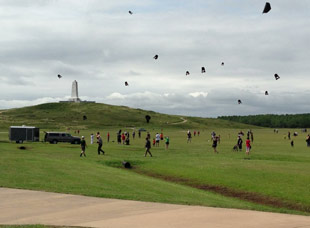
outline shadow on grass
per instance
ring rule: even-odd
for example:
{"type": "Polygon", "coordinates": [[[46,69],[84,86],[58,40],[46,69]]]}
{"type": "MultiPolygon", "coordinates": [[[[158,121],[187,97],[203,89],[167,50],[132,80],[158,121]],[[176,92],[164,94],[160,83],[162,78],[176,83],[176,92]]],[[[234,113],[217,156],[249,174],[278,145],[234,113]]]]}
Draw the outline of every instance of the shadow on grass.
{"type": "MultiPolygon", "coordinates": [[[[107,161],[96,161],[100,164],[111,167],[116,168],[124,168],[123,164],[124,160],[111,160],[107,161]]],[[[144,161],[134,160],[126,160],[127,163],[128,161],[131,165],[132,169],[135,169],[136,167],[145,163],[144,161]]]]}

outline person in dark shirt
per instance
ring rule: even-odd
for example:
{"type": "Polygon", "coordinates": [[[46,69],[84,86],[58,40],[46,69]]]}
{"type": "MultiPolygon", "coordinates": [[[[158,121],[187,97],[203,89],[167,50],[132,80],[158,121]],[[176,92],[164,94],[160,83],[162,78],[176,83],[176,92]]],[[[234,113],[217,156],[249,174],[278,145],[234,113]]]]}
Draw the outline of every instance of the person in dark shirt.
{"type": "Polygon", "coordinates": [[[310,147],[310,135],[308,134],[306,138],[307,146],[308,147],[310,147]]]}
{"type": "Polygon", "coordinates": [[[81,148],[81,152],[80,157],[82,157],[84,155],[85,158],[86,156],[85,152],[86,148],[86,143],[85,138],[83,135],[82,138],[80,142],[81,148]]]}
{"type": "Polygon", "coordinates": [[[97,138],[98,148],[98,154],[99,156],[101,151],[104,156],[104,151],[102,149],[102,139],[100,135],[99,134],[97,138]]]}
{"type": "Polygon", "coordinates": [[[148,137],[146,137],[146,142],[145,147],[146,149],[145,154],[145,158],[148,152],[152,158],[152,155],[150,151],[151,145],[151,143],[148,137]]]}
{"type": "Polygon", "coordinates": [[[214,138],[213,136],[212,143],[213,141],[212,146],[213,150],[214,148],[214,153],[218,153],[218,151],[216,150],[218,139],[218,138],[216,135],[214,138]]]}
{"type": "Polygon", "coordinates": [[[242,149],[242,145],[243,141],[241,137],[242,136],[238,136],[238,139],[237,144],[240,152],[242,149]]]}

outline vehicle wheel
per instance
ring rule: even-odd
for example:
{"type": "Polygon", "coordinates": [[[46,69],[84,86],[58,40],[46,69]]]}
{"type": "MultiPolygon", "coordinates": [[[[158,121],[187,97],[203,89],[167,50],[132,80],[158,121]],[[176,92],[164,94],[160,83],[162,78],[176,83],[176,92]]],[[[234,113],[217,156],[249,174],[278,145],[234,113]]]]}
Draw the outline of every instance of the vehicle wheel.
{"type": "Polygon", "coordinates": [[[53,140],[52,142],[53,144],[57,144],[57,140],[53,140]]]}

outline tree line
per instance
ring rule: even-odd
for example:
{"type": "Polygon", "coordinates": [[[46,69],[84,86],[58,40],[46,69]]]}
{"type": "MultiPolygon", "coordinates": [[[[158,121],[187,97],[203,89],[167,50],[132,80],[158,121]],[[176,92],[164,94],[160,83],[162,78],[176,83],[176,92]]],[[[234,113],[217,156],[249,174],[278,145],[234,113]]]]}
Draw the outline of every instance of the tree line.
{"type": "Polygon", "coordinates": [[[236,122],[248,124],[265,127],[278,128],[310,128],[310,113],[308,114],[288,114],[280,115],[272,114],[241,116],[219,116],[218,119],[222,119],[231,121],[236,122]]]}

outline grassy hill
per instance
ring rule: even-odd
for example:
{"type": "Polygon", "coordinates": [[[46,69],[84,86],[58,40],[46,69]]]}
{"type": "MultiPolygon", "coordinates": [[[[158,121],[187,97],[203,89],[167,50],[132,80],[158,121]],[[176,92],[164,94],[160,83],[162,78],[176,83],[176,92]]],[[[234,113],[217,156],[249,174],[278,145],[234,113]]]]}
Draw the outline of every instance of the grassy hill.
{"type": "Polygon", "coordinates": [[[96,103],[48,103],[35,106],[13,109],[0,111],[0,128],[7,128],[11,125],[33,125],[45,129],[61,129],[65,128],[88,129],[111,127],[126,127],[169,128],[169,127],[186,129],[187,128],[205,129],[206,128],[249,128],[249,126],[244,124],[236,123],[229,121],[209,118],[189,117],[163,114],[139,109],[135,109],[123,106],[118,106],[96,103]],[[145,115],[152,116],[149,124],[146,123],[145,115]],[[87,120],[83,120],[84,114],[87,118],[87,120]]]}
{"type": "Polygon", "coordinates": [[[253,126],[230,122],[225,120],[168,115],[137,109],[100,104],[84,103],[79,104],[61,103],[53,103],[17,109],[5,110],[0,113],[0,164],[1,170],[0,187],[20,188],[112,198],[158,202],[249,209],[310,215],[309,185],[310,181],[310,148],[306,146],[305,139],[307,133],[300,132],[299,136],[293,137],[294,147],[290,147],[290,140],[286,139],[287,131],[295,131],[296,129],[280,129],[278,134],[267,128],[254,128],[253,126]],[[41,142],[26,142],[24,150],[19,149],[20,145],[8,140],[8,126],[21,124],[34,125],[43,129],[55,129],[63,130],[69,128],[68,132],[74,134],[74,129],[81,129],[80,136],[85,135],[88,146],[86,150],[87,157],[80,158],[80,146],[63,143],[53,144],[41,142]],[[131,138],[129,146],[115,142],[116,132],[120,129],[132,132],[132,127],[145,127],[150,133],[152,138],[162,130],[164,135],[170,137],[169,149],[165,149],[164,142],[160,141],[160,147],[151,147],[152,157],[144,157],[145,131],[141,137],[131,138]],[[245,158],[244,150],[233,152],[232,148],[236,143],[239,130],[245,131],[251,127],[255,136],[250,156],[245,158]],[[104,156],[97,154],[97,144],[91,144],[89,135],[99,130],[103,138],[103,148],[106,152],[104,156]],[[213,130],[222,137],[218,147],[219,153],[214,153],[211,145],[210,134],[213,130]],[[186,141],[186,129],[200,130],[200,136],[193,136],[191,144],[186,141]],[[122,167],[123,160],[130,162],[134,168],[129,170],[122,167]],[[148,125],[144,119],[147,114],[152,117],[148,125]],[[107,143],[106,132],[111,132],[111,140],[107,143]],[[83,115],[87,115],[87,120],[83,120],[83,115]]]}

